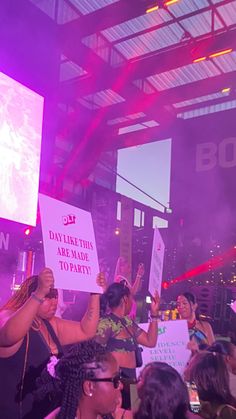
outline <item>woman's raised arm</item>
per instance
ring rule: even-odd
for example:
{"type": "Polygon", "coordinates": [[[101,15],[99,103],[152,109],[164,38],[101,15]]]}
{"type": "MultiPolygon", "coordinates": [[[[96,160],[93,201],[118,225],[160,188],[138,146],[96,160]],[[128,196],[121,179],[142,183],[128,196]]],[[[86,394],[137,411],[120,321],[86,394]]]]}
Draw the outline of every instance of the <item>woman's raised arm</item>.
{"type": "Polygon", "coordinates": [[[10,309],[4,310],[0,313],[0,347],[9,347],[14,345],[18,342],[22,340],[29,330],[32,324],[33,320],[37,314],[40,305],[43,301],[46,294],[48,294],[50,290],[54,285],[54,281],[53,274],[51,269],[46,268],[38,275],[38,285],[36,291],[33,293],[31,295],[21,307],[15,311],[10,309]]]}

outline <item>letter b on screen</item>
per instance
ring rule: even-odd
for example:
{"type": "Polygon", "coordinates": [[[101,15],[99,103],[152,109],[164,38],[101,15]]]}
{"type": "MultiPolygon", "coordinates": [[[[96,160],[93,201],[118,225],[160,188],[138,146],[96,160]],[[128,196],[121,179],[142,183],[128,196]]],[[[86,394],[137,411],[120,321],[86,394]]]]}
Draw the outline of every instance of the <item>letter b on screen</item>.
{"type": "Polygon", "coordinates": [[[196,150],[196,172],[206,171],[210,170],[216,167],[217,165],[222,168],[230,168],[236,166],[236,138],[232,137],[233,138],[228,138],[224,139],[218,144],[211,142],[202,143],[197,145],[196,150]]]}

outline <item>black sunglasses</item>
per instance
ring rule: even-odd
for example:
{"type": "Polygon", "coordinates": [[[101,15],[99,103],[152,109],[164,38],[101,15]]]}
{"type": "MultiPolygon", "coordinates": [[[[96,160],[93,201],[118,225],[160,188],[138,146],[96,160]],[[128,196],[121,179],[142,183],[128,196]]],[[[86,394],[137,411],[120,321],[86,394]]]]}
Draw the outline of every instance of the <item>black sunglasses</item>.
{"type": "Polygon", "coordinates": [[[89,381],[98,382],[112,382],[115,389],[116,389],[120,386],[121,380],[121,375],[122,374],[118,373],[113,377],[105,378],[90,378],[89,381]]]}

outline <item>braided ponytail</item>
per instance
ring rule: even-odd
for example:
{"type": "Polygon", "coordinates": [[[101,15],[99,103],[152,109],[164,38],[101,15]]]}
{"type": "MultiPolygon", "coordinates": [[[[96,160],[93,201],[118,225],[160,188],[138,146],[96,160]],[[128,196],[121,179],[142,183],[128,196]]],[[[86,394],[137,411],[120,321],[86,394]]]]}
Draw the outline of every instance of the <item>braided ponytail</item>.
{"type": "Polygon", "coordinates": [[[31,294],[33,292],[36,290],[38,283],[38,277],[39,276],[35,275],[28,278],[21,284],[19,289],[14,293],[4,306],[0,308],[0,312],[2,310],[9,310],[16,311],[21,307],[23,306],[26,301],[27,301],[31,294]]]}

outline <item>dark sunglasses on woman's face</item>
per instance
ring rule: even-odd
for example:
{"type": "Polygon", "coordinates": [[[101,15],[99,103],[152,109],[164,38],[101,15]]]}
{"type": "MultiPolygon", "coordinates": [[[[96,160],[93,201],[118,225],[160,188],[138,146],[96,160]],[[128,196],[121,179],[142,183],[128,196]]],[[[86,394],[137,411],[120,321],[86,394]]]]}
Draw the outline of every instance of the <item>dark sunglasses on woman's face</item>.
{"type": "Polygon", "coordinates": [[[121,375],[122,374],[118,373],[112,377],[104,378],[91,378],[90,381],[97,382],[112,382],[115,389],[118,389],[119,385],[120,387],[121,379],[121,375]]]}

